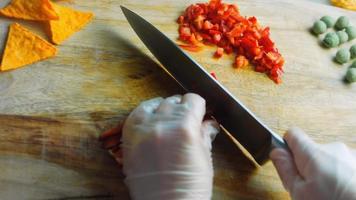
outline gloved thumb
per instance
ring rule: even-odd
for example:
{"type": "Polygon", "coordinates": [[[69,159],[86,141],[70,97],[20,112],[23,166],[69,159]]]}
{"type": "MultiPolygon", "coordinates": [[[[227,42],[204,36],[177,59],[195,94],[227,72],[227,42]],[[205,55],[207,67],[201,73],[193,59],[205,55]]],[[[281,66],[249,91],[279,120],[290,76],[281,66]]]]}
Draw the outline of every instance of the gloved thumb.
{"type": "Polygon", "coordinates": [[[215,138],[217,134],[218,134],[220,130],[219,125],[215,120],[204,120],[201,127],[201,131],[205,145],[211,150],[212,146],[212,142],[215,138]]]}
{"type": "Polygon", "coordinates": [[[301,180],[301,177],[298,172],[294,162],[293,157],[290,152],[284,149],[278,148],[271,151],[270,155],[270,159],[271,159],[286,190],[291,192],[293,185],[296,181],[301,180]]]}
{"type": "Polygon", "coordinates": [[[296,184],[304,179],[302,178],[308,176],[310,172],[308,171],[306,166],[312,154],[315,149],[316,144],[301,130],[297,128],[291,128],[284,136],[284,138],[290,148],[290,152],[284,149],[275,149],[270,153],[270,157],[272,161],[276,168],[285,188],[289,191],[293,188],[293,184],[296,184]]]}
{"type": "Polygon", "coordinates": [[[285,133],[284,138],[288,145],[290,149],[291,154],[293,155],[293,159],[297,169],[299,173],[302,177],[309,177],[313,175],[307,167],[306,167],[313,155],[314,154],[316,153],[317,145],[311,138],[300,129],[298,128],[293,128],[289,130],[288,130],[286,134],[285,133]]]}

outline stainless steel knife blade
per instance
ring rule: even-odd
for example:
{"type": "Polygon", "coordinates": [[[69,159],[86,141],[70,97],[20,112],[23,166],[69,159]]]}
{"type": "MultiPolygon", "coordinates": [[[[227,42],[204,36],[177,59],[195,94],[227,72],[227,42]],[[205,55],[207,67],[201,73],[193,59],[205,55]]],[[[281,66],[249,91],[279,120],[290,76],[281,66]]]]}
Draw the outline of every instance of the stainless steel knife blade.
{"type": "Polygon", "coordinates": [[[202,96],[207,102],[208,107],[212,110],[213,116],[233,137],[239,141],[242,145],[253,157],[259,164],[263,164],[268,160],[270,151],[276,147],[287,148],[286,144],[282,138],[267,127],[250,111],[236,98],[216,80],[202,67],[172,41],[155,27],[137,14],[122,6],[121,8],[130,25],[145,45],[164,67],[183,88],[187,91],[196,93],[202,96]]]}

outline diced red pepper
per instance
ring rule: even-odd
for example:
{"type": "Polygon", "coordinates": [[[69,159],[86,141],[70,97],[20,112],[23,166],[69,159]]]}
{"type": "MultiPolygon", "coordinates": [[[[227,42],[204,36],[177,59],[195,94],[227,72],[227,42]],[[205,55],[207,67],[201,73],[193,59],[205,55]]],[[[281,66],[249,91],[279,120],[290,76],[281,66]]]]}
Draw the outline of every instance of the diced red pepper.
{"type": "Polygon", "coordinates": [[[213,78],[217,80],[217,77],[215,72],[213,71],[210,73],[213,78]]]}
{"type": "Polygon", "coordinates": [[[230,45],[226,46],[224,48],[226,54],[231,54],[233,51],[233,47],[230,45]]]}
{"type": "Polygon", "coordinates": [[[192,44],[198,44],[199,42],[196,37],[195,34],[196,33],[192,34],[191,35],[189,38],[189,42],[192,44]]]}
{"type": "Polygon", "coordinates": [[[213,40],[215,44],[219,43],[222,37],[221,34],[214,34],[213,36],[213,40]]]}
{"type": "Polygon", "coordinates": [[[177,21],[179,24],[183,24],[184,22],[184,16],[182,15],[181,17],[180,15],[177,21]]]}
{"type": "Polygon", "coordinates": [[[223,48],[219,47],[218,47],[214,55],[215,58],[219,58],[223,56],[224,50],[223,48]]]}
{"type": "Polygon", "coordinates": [[[239,25],[235,26],[234,27],[230,32],[226,33],[229,38],[241,37],[244,32],[245,31],[243,27],[239,25]]]}
{"type": "Polygon", "coordinates": [[[212,29],[213,25],[209,20],[205,20],[203,25],[203,29],[208,30],[212,29]]]}
{"type": "Polygon", "coordinates": [[[235,67],[237,68],[241,68],[247,66],[249,63],[248,59],[244,56],[242,55],[238,55],[237,57],[236,55],[235,62],[235,67]]]}
{"type": "Polygon", "coordinates": [[[187,27],[181,26],[179,30],[180,38],[180,39],[185,40],[191,36],[191,31],[189,27],[187,27]]]}
{"type": "Polygon", "coordinates": [[[204,21],[205,17],[203,15],[199,15],[194,21],[194,24],[197,29],[200,30],[203,28],[204,21]]]}
{"type": "Polygon", "coordinates": [[[258,72],[264,73],[268,70],[266,68],[260,65],[258,65],[255,67],[255,71],[258,72]]]}
{"type": "Polygon", "coordinates": [[[180,44],[182,45],[177,45],[184,49],[192,52],[198,52],[202,49],[201,48],[200,46],[193,45],[187,44],[189,45],[184,45],[180,44]]]}
{"type": "Polygon", "coordinates": [[[214,57],[220,58],[224,52],[228,54],[234,52],[238,53],[235,59],[235,67],[239,68],[248,65],[251,61],[255,66],[255,71],[267,74],[275,83],[280,83],[283,70],[284,59],[278,51],[270,37],[270,31],[269,27],[261,27],[256,17],[244,17],[240,15],[237,5],[222,3],[222,0],[211,0],[207,3],[198,3],[189,6],[177,21],[179,25],[179,39],[191,45],[179,45],[183,48],[192,51],[200,51],[199,43],[210,44],[214,44],[219,47],[214,54],[214,57]]]}

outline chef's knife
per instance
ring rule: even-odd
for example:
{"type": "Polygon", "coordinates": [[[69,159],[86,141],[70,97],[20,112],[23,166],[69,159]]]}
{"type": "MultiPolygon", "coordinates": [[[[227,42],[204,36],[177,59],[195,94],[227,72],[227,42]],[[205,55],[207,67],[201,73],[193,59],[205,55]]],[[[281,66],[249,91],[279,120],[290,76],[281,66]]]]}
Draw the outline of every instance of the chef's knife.
{"type": "Polygon", "coordinates": [[[275,147],[287,148],[287,146],[281,137],[275,133],[266,126],[256,117],[245,106],[217,81],[202,67],[172,41],[166,36],[151,24],[141,17],[123,6],[120,6],[129,23],[139,37],[150,51],[170,74],[186,91],[196,93],[202,96],[207,102],[209,109],[211,109],[213,117],[248,151],[259,164],[263,164],[268,160],[270,151],[275,147]]]}

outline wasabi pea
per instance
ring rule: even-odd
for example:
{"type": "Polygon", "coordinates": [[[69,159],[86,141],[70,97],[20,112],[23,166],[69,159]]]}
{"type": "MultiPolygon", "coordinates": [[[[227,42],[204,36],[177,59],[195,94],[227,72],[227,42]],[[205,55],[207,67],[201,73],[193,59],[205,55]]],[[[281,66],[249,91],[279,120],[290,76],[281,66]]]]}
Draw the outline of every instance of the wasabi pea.
{"type": "Polygon", "coordinates": [[[356,82],[356,68],[349,68],[347,71],[346,76],[346,80],[351,83],[356,82]]]}
{"type": "Polygon", "coordinates": [[[337,34],[333,32],[329,32],[331,33],[326,34],[325,39],[324,37],[323,42],[324,46],[325,46],[329,48],[335,47],[339,45],[340,41],[339,42],[339,38],[337,34]]]}
{"type": "Polygon", "coordinates": [[[347,26],[345,30],[348,35],[349,39],[349,41],[350,41],[356,38],[356,27],[352,26],[347,26]]]}
{"type": "Polygon", "coordinates": [[[356,44],[354,45],[352,45],[350,49],[351,59],[356,58],[356,44]]]}
{"type": "Polygon", "coordinates": [[[335,60],[339,63],[342,64],[347,63],[350,59],[350,52],[346,49],[340,49],[336,54],[335,60]]]}
{"type": "Polygon", "coordinates": [[[324,22],[326,24],[327,28],[330,28],[334,26],[335,22],[335,21],[332,17],[328,16],[323,16],[320,20],[324,22]]]}
{"type": "Polygon", "coordinates": [[[318,35],[323,33],[326,32],[327,28],[327,26],[323,21],[319,20],[315,22],[312,29],[315,34],[318,35]]]}
{"type": "Polygon", "coordinates": [[[339,17],[335,24],[335,28],[338,30],[341,30],[345,28],[349,25],[349,20],[346,16],[343,16],[339,17]]]}
{"type": "Polygon", "coordinates": [[[340,44],[342,44],[348,41],[348,34],[344,31],[337,31],[336,33],[339,39],[340,44]]]}
{"type": "Polygon", "coordinates": [[[356,68],[356,61],[354,61],[350,67],[351,68],[356,68]]]}

